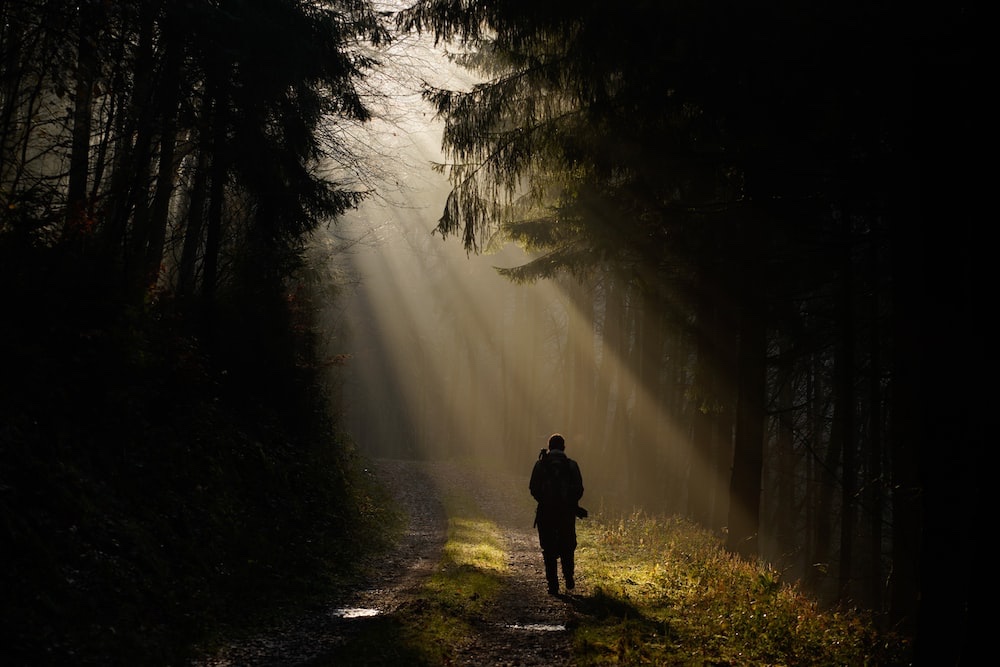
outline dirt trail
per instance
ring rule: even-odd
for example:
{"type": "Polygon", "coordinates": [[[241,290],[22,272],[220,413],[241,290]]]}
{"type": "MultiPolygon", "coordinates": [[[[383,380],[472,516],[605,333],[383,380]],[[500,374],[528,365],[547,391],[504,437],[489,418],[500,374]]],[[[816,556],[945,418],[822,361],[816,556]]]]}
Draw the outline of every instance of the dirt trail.
{"type": "MultiPolygon", "coordinates": [[[[196,663],[196,667],[301,666],[322,663],[322,658],[366,621],[364,616],[345,617],[344,609],[389,613],[418,595],[421,582],[438,568],[447,528],[441,497],[453,491],[472,496],[485,516],[503,528],[508,556],[508,579],[499,598],[477,625],[478,633],[467,646],[456,647],[456,660],[448,664],[481,667],[571,665],[569,636],[565,629],[574,625],[574,597],[546,593],[542,563],[532,522],[533,502],[527,492],[527,473],[521,478],[505,478],[492,471],[487,473],[450,462],[424,462],[377,460],[371,471],[385,484],[409,516],[408,527],[400,544],[377,563],[374,577],[348,599],[300,618],[291,619],[261,636],[229,647],[212,659],[196,663]]],[[[576,596],[586,592],[586,579],[577,575],[576,596]]]]}

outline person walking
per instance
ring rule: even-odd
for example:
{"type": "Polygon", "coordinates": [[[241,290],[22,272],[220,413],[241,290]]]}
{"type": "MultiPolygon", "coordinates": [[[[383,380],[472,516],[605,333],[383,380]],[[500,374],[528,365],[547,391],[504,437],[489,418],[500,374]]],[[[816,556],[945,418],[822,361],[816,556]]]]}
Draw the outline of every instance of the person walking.
{"type": "Polygon", "coordinates": [[[565,438],[556,432],[548,438],[548,450],[542,449],[532,471],[529,484],[529,491],[537,503],[535,522],[537,528],[549,593],[554,595],[559,593],[558,567],[561,562],[563,579],[567,590],[574,590],[575,550],[577,546],[576,527],[576,518],[587,514],[578,505],[584,491],[581,472],[578,463],[565,454],[565,438]]]}

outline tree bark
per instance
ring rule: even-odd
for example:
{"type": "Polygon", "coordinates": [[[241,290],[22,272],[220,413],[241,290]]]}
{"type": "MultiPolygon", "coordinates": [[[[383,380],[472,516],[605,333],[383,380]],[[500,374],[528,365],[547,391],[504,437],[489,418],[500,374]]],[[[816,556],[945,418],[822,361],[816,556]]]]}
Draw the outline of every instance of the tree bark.
{"type": "Polygon", "coordinates": [[[764,432],[764,409],[766,386],[766,328],[759,304],[753,296],[747,296],[740,319],[737,419],[732,473],[730,491],[727,549],[747,559],[756,559],[759,554],[759,534],[764,432]]]}
{"type": "Polygon", "coordinates": [[[885,495],[883,481],[883,438],[881,324],[879,303],[882,296],[878,282],[879,270],[878,248],[875,239],[871,238],[868,253],[868,262],[870,290],[868,306],[870,323],[868,393],[869,397],[867,463],[864,499],[865,505],[869,510],[869,539],[868,548],[870,565],[868,590],[869,606],[879,612],[884,610],[883,571],[882,559],[883,523],[885,495]]]}
{"type": "Polygon", "coordinates": [[[853,291],[849,216],[845,216],[844,230],[841,236],[842,252],[841,275],[837,292],[837,340],[834,364],[834,411],[831,440],[840,443],[835,447],[842,452],[841,473],[841,486],[840,541],[838,573],[838,602],[850,599],[850,589],[853,576],[853,562],[857,507],[857,442],[855,434],[855,410],[854,371],[855,363],[853,291]]]}
{"type": "Polygon", "coordinates": [[[99,3],[87,0],[79,6],[78,48],[73,115],[72,139],[67,194],[67,205],[65,234],[72,235],[85,224],[87,183],[90,171],[91,126],[93,113],[93,89],[98,64],[96,43],[101,9],[99,3]]]}
{"type": "Polygon", "coordinates": [[[794,365],[788,355],[784,355],[778,369],[778,403],[777,432],[775,444],[776,463],[775,468],[776,479],[775,483],[776,491],[773,499],[775,520],[772,532],[778,553],[786,553],[794,548],[794,520],[796,504],[795,474],[796,466],[794,446],[795,430],[792,418],[794,387],[794,365]]]}

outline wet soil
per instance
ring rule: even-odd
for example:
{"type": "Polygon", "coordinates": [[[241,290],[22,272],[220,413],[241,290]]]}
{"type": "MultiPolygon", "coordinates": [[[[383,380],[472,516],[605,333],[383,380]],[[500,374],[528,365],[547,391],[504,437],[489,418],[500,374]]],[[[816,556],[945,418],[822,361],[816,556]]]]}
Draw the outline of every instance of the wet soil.
{"type": "Polygon", "coordinates": [[[455,647],[455,659],[447,664],[479,667],[558,666],[573,664],[567,628],[575,622],[574,604],[586,590],[586,580],[578,575],[574,594],[547,594],[540,551],[532,524],[534,504],[527,492],[527,477],[512,478],[450,462],[419,462],[377,459],[370,470],[395,497],[409,519],[402,540],[374,564],[372,577],[345,599],[288,620],[257,637],[234,643],[210,658],[196,663],[194,667],[231,667],[298,666],[323,664],[323,656],[333,651],[373,615],[391,614],[395,610],[418,599],[421,584],[439,565],[448,526],[442,502],[443,493],[456,492],[473,497],[483,515],[502,527],[509,561],[506,582],[500,594],[476,625],[476,633],[466,645],[455,647]]]}

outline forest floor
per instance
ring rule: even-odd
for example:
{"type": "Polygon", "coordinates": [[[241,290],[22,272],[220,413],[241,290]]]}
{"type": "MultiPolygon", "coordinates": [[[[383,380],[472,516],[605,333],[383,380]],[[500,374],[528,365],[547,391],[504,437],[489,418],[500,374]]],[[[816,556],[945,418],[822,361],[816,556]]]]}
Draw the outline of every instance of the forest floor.
{"type": "Polygon", "coordinates": [[[509,478],[450,462],[420,462],[393,460],[376,460],[371,470],[392,494],[409,520],[399,544],[372,563],[370,579],[345,599],[281,621],[278,625],[252,638],[235,642],[217,651],[211,658],[194,663],[195,667],[243,667],[326,665],[331,654],[373,619],[391,614],[403,605],[419,602],[422,584],[439,568],[448,528],[442,493],[456,491],[472,496],[482,516],[498,525],[505,539],[508,562],[503,588],[475,625],[474,636],[453,649],[454,658],[448,665],[501,666],[572,665],[569,632],[581,612],[577,607],[587,589],[586,579],[578,577],[573,594],[548,595],[540,550],[532,524],[534,504],[527,491],[527,471],[523,478],[509,478]]]}

